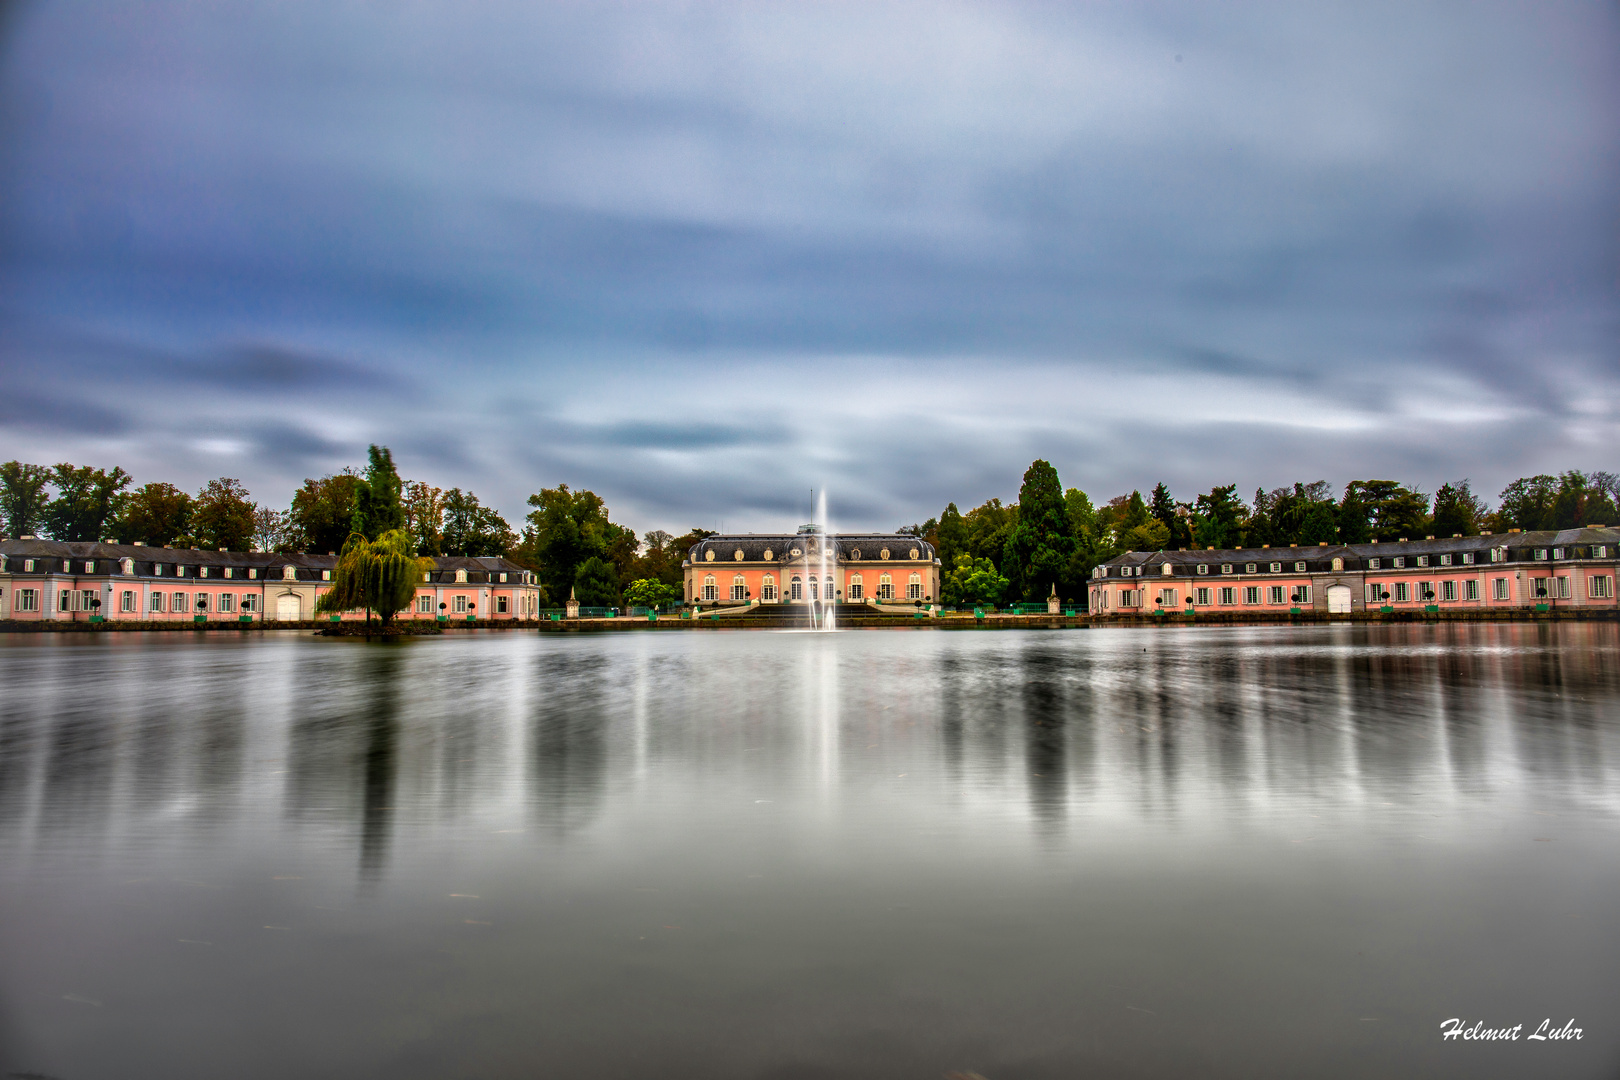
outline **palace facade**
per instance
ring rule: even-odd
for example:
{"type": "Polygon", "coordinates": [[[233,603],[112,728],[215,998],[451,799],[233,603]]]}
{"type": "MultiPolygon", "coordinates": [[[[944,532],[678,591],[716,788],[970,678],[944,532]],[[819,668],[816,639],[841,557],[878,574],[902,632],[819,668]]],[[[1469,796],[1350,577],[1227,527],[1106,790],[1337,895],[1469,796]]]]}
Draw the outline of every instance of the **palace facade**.
{"type": "MultiPolygon", "coordinates": [[[[76,543],[29,539],[0,541],[0,619],[127,622],[304,621],[316,619],[315,602],[329,588],[336,555],[212,551],[101,543],[76,543]]],[[[410,607],[396,617],[451,620],[536,618],[540,591],[532,573],[505,558],[435,558],[435,569],[426,574],[410,607]]],[[[342,619],[364,619],[364,612],[346,612],[342,619]]]]}
{"type": "Polygon", "coordinates": [[[1223,611],[1250,612],[1463,611],[1473,609],[1617,608],[1616,575],[1620,560],[1620,529],[1597,526],[1562,531],[1510,532],[1506,534],[1306,547],[1130,552],[1097,566],[1087,595],[1092,615],[1134,616],[1157,611],[1223,611]]]}
{"type": "Polygon", "coordinates": [[[920,538],[899,534],[826,535],[816,525],[805,525],[796,534],[745,534],[709,536],[691,547],[682,565],[686,602],[701,607],[734,607],[758,604],[807,604],[829,601],[870,605],[932,603],[940,596],[940,564],[932,546],[920,538]]]}

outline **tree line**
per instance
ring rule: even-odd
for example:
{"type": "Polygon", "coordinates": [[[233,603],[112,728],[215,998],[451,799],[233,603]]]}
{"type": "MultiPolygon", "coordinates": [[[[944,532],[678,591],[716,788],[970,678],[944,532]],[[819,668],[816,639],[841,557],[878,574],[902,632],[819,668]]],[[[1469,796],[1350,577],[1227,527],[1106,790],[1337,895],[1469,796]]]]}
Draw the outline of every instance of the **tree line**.
{"type": "MultiPolygon", "coordinates": [[[[558,606],[572,595],[587,606],[664,605],[682,596],[681,564],[689,547],[713,532],[696,527],[679,536],[653,529],[641,536],[612,520],[599,495],[563,484],[530,494],[520,532],[471,492],[400,479],[388,448],[372,446],[366,466],[304,481],[285,510],[256,503],[237,478],[212,479],[193,496],[171,484],[153,481],[136,488],[125,470],[9,462],[0,465],[0,510],[8,536],[40,535],[68,541],[110,540],[180,548],[338,553],[357,535],[375,544],[392,531],[404,534],[387,542],[388,558],[501,555],[535,572],[547,603],[558,606]]],[[[1145,498],[1138,489],[1098,506],[1079,488],[1064,488],[1052,464],[1038,460],[1025,472],[1016,503],[993,498],[963,514],[953,502],[936,518],[898,530],[933,543],[944,569],[940,599],[947,603],[1039,601],[1054,588],[1065,600],[1083,597],[1093,567],[1125,551],[1363,542],[1620,523],[1620,478],[1613,473],[1572,471],[1517,479],[1502,491],[1494,509],[1472,491],[1467,479],[1442,485],[1433,496],[1391,480],[1353,480],[1337,495],[1325,480],[1257,491],[1248,503],[1228,484],[1182,502],[1161,482],[1145,498]]]]}
{"type": "Polygon", "coordinates": [[[664,605],[682,595],[681,563],[687,548],[713,531],[694,528],[679,538],[659,529],[641,536],[610,520],[605,501],[589,490],[572,490],[565,484],[530,495],[521,533],[472,492],[401,479],[387,447],[371,446],[366,469],[351,467],[317,479],[306,479],[285,509],[255,502],[238,478],[209,480],[193,495],[166,481],[135,486],[128,472],[61,463],[50,467],[13,461],[0,465],[0,515],[8,537],[37,536],[66,541],[111,541],[160,547],[339,554],[355,535],[375,545],[397,529],[409,542],[391,537],[385,545],[390,559],[411,559],[430,556],[505,557],[537,573],[546,602],[559,605],[573,594],[586,606],[664,605]]]}
{"type": "Polygon", "coordinates": [[[1389,480],[1352,480],[1337,495],[1326,480],[1256,491],[1251,503],[1242,501],[1235,484],[1218,486],[1187,501],[1177,500],[1162,482],[1145,499],[1138,489],[1098,506],[1079,488],[1063,488],[1053,465],[1038,459],[1025,473],[1017,502],[1007,505],[995,497],[964,514],[951,502],[940,516],[899,530],[931,541],[943,565],[942,600],[947,603],[993,603],[1042,600],[1054,589],[1064,599],[1081,598],[1095,566],[1127,551],[1305,545],[1506,532],[1511,529],[1567,529],[1592,524],[1620,525],[1620,477],[1608,471],[1566,473],[1519,478],[1502,491],[1495,509],[1471,490],[1468,479],[1442,485],[1432,497],[1409,485],[1389,480]]]}

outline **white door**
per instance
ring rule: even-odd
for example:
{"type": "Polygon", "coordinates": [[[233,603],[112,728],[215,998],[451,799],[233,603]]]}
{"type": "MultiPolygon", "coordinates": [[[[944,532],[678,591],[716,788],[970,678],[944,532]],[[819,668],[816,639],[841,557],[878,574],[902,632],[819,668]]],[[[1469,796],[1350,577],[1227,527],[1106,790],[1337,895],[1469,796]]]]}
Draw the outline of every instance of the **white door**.
{"type": "Polygon", "coordinates": [[[1326,594],[1329,613],[1350,613],[1352,609],[1352,593],[1350,587],[1343,585],[1332,585],[1327,588],[1326,594]]]}
{"type": "Polygon", "coordinates": [[[288,595],[284,594],[277,597],[277,620],[282,621],[299,621],[299,598],[295,595],[288,595]]]}

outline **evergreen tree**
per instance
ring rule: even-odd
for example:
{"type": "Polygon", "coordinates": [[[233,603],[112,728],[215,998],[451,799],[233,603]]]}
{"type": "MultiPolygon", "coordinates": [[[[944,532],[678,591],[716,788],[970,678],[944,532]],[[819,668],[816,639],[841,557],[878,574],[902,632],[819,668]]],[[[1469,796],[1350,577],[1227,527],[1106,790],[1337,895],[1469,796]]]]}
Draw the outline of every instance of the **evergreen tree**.
{"type": "Polygon", "coordinates": [[[358,517],[361,532],[369,538],[375,538],[387,532],[403,528],[406,522],[406,516],[401,499],[402,484],[388,448],[371,444],[368,449],[369,463],[365,477],[356,485],[354,512],[358,517]]]}
{"type": "Polygon", "coordinates": [[[1397,482],[1386,480],[1351,481],[1346,494],[1354,490],[1367,511],[1373,534],[1381,541],[1420,538],[1425,535],[1429,522],[1428,509],[1429,503],[1428,496],[1414,489],[1409,489],[1397,482]]]}
{"type": "Polygon", "coordinates": [[[1026,599],[1042,599],[1065,576],[1069,558],[1074,549],[1074,539],[1068,525],[1068,516],[1061,485],[1056,469],[1044,460],[1036,460],[1026,471],[1020,491],[1016,524],[1005,543],[1002,573],[1026,599]]]}
{"type": "Polygon", "coordinates": [[[1339,531],[1339,542],[1346,544],[1355,544],[1366,543],[1371,537],[1370,513],[1354,484],[1349,484],[1346,488],[1336,515],[1339,531]]]}
{"type": "Polygon", "coordinates": [[[51,497],[46,489],[51,471],[46,467],[13,460],[0,465],[0,508],[8,533],[13,538],[38,534],[44,530],[44,516],[51,497]]]}
{"type": "Polygon", "coordinates": [[[1437,490],[1433,503],[1432,534],[1441,537],[1450,537],[1456,535],[1471,536],[1479,534],[1482,521],[1486,519],[1487,509],[1484,503],[1471,492],[1467,478],[1455,484],[1449,483],[1443,485],[1437,490]]]}
{"type": "Polygon", "coordinates": [[[1198,496],[1192,513],[1195,543],[1201,547],[1227,548],[1237,546],[1241,541],[1240,524],[1248,508],[1235,496],[1236,484],[1214,487],[1208,494],[1198,496]]]}
{"type": "Polygon", "coordinates": [[[1315,545],[1322,542],[1333,543],[1338,540],[1337,529],[1332,503],[1325,501],[1312,501],[1301,525],[1297,542],[1302,545],[1315,545]]]}
{"type": "Polygon", "coordinates": [[[1177,505],[1166,485],[1160,481],[1153,489],[1148,506],[1150,515],[1165,527],[1168,545],[1172,547],[1183,547],[1190,546],[1190,533],[1185,522],[1177,513],[1177,505]]]}
{"type": "Polygon", "coordinates": [[[940,516],[937,532],[936,554],[941,561],[942,566],[948,568],[954,565],[956,557],[965,551],[967,544],[967,528],[964,520],[955,503],[951,501],[940,516]]]}

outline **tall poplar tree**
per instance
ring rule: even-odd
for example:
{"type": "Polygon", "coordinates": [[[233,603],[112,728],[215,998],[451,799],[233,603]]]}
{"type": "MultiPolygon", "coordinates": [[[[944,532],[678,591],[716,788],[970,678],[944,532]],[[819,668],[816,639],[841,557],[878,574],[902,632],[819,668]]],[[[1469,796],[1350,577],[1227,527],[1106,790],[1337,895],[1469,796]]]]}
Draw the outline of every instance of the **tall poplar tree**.
{"type": "Polygon", "coordinates": [[[1070,530],[1062,486],[1055,468],[1048,461],[1036,460],[1025,473],[1020,491],[1016,523],[1006,541],[1002,571],[1024,598],[1033,600],[1043,598],[1064,578],[1075,541],[1070,530]]]}

